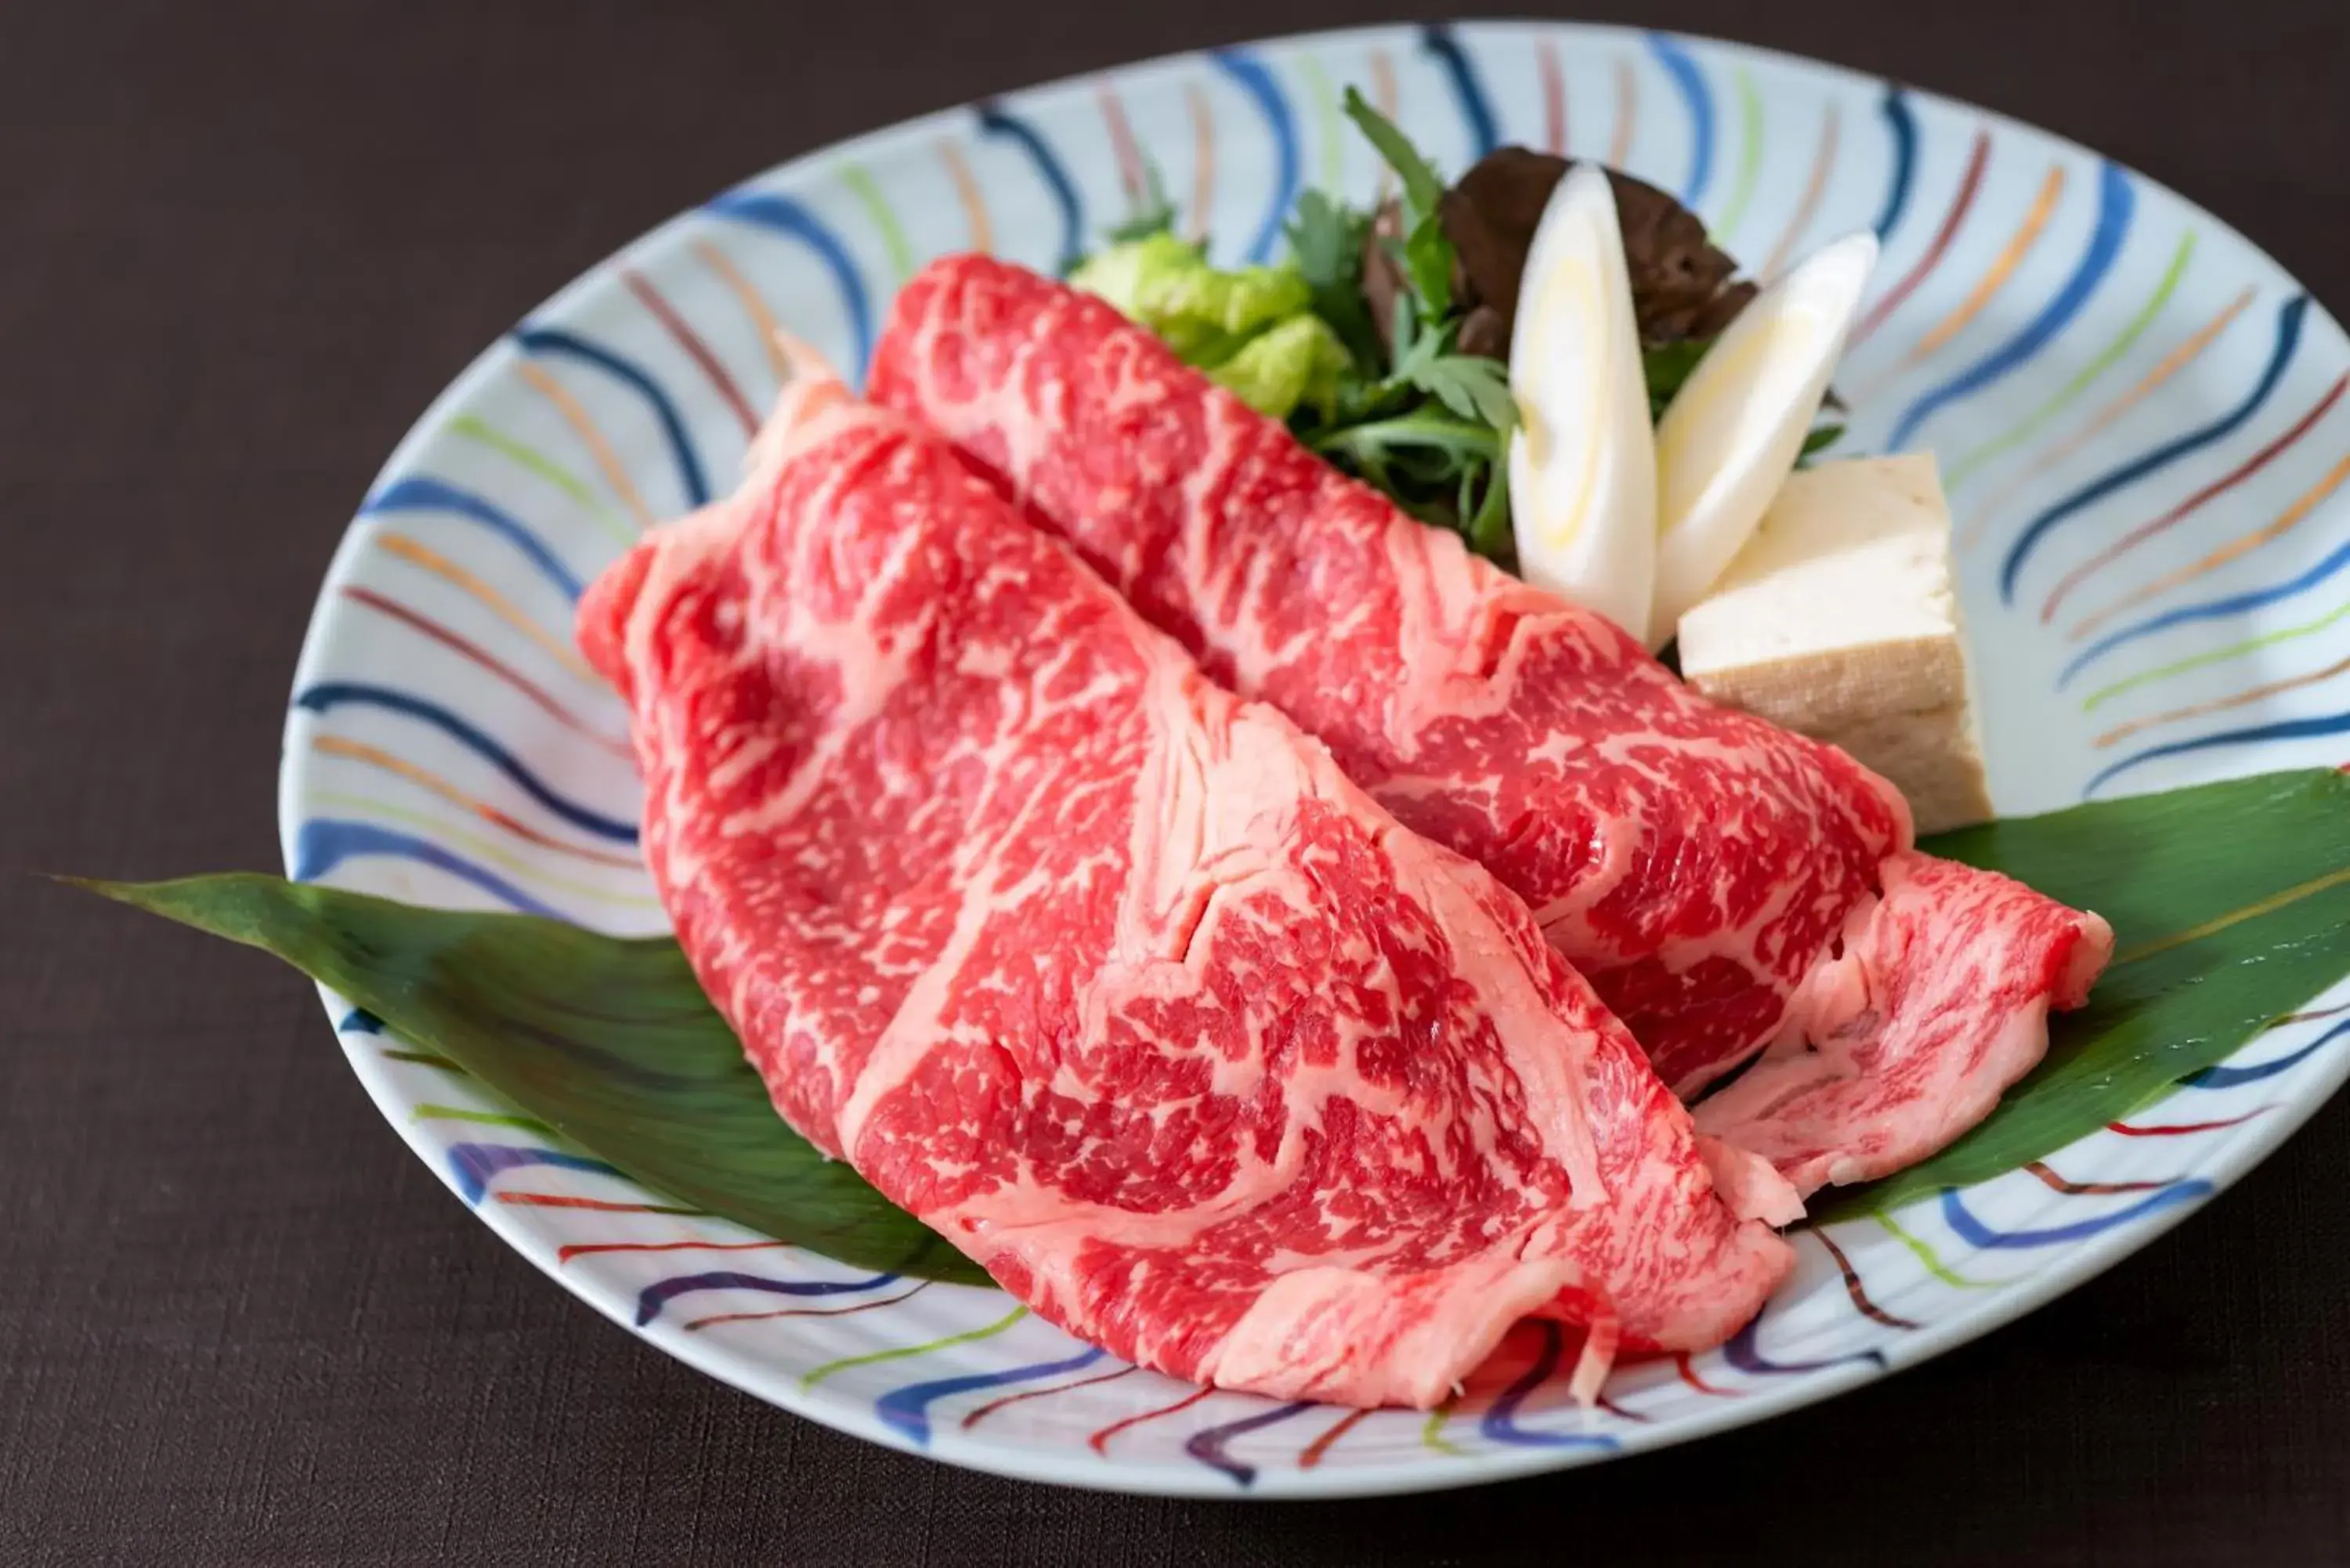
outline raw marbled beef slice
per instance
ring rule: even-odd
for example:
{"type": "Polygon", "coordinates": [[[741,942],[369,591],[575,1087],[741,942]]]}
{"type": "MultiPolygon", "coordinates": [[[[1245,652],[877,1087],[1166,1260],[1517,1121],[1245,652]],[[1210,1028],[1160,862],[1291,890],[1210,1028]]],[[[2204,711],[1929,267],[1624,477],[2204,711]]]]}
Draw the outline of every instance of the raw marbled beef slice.
{"type": "Polygon", "coordinates": [[[647,790],[644,848],[681,943],[792,1125],[953,1241],[1042,1314],[1122,1356],[1186,1377],[1284,1397],[1426,1406],[1441,1398],[1521,1314],[1590,1323],[1600,1366],[1612,1341],[1679,1348],[1717,1344],[1749,1318],[1792,1261],[1785,1242],[1722,1206],[1695,1130],[1624,1030],[1544,941],[1525,908],[1476,866],[1402,829],[1284,716],[1221,690],[1057,543],[1024,524],[941,441],[814,380],[787,394],[738,495],[657,533],[599,580],[580,612],[581,646],[627,698],[647,790]]]}

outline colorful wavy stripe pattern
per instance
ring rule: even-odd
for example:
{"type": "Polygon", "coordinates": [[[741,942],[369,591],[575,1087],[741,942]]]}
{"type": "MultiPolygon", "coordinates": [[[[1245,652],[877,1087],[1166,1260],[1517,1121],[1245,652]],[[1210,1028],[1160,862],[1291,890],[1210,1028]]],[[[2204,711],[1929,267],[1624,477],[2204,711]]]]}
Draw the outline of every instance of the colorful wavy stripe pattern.
{"type": "MultiPolygon", "coordinates": [[[[761,177],[721,195],[524,325],[360,508],[324,641],[293,701],[286,847],[293,871],[415,897],[460,896],[562,919],[657,918],[635,857],[634,798],[617,708],[570,649],[567,620],[587,581],[644,526],[720,489],[785,362],[778,326],[867,359],[889,292],[929,254],[969,245],[1065,266],[1157,176],[1188,195],[1187,233],[1216,211],[1248,214],[1219,254],[1267,261],[1307,174],[1367,197],[1380,178],[1336,105],[1353,81],[1417,136],[1470,157],[1509,140],[1601,153],[1681,195],[1770,275],[1832,234],[1873,228],[1887,261],[1855,334],[1856,448],[1950,442],[1948,486],[1970,498],[1968,536],[2004,610],[2029,576],[2043,602],[1992,638],[2033,650],[2066,700],[2082,700],[2085,791],[2161,761],[2217,753],[2247,768],[2264,747],[2350,733],[2350,700],[2324,693],[2350,667],[2350,595],[2319,596],[2342,568],[2344,347],[2305,296],[2151,185],[2027,133],[1887,85],[1821,76],[1658,33],[1440,26],[1213,52],[1171,69],[988,101],[967,119],[761,177]]],[[[1594,1410],[1565,1400],[1569,1336],[1553,1323],[1522,1329],[1525,1349],[1435,1413],[1335,1411],[1182,1387],[1070,1341],[990,1293],[863,1276],[663,1200],[474,1091],[455,1064],[401,1046],[357,1012],[338,1027],[379,1096],[437,1148],[450,1182],[587,1293],[662,1344],[697,1343],[746,1386],[939,1454],[1051,1453],[1072,1470],[1193,1474],[1206,1487],[1291,1489],[1357,1465],[1485,1466],[1527,1451],[1583,1459],[1668,1440],[1713,1411],[1883,1369],[1920,1329],[1948,1323],[2096,1238],[2137,1231],[2210,1194],[2210,1158],[2340,1069],[2342,1023],[2312,1012],[2187,1083],[2199,1113],[2146,1111],[2023,1173],[1814,1237],[1796,1282],[1806,1313],[1775,1308],[1718,1353],[1621,1366],[1594,1410]]]]}

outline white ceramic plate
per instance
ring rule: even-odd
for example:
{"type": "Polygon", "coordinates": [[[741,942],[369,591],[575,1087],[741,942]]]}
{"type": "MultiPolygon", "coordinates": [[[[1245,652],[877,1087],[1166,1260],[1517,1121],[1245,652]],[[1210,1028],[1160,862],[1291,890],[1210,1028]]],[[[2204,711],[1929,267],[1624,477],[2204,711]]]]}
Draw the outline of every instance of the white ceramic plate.
{"type": "MultiPolygon", "coordinates": [[[[2281,269],[2230,230],[2147,180],[2030,128],[1866,78],[1735,47],[1596,27],[1512,25],[1348,32],[1161,61],[944,113],[794,161],[673,221],[579,280],[484,353],[427,413],[386,467],[334,560],[299,666],[280,792],[284,852],[293,874],[427,904],[528,909],[622,932],[657,931],[662,918],[632,851],[638,801],[619,707],[568,649],[572,600],[642,526],[725,486],[777,372],[761,328],[777,320],[845,366],[860,367],[894,286],[926,256],[979,245],[1048,268],[1125,214],[1143,150],[1220,258],[1268,255],[1301,185],[1370,193],[1376,163],[1336,110],[1340,88],[1358,83],[1451,172],[1499,140],[1601,156],[1685,197],[1731,251],[1766,276],[1825,238],[1866,225],[1884,239],[1876,294],[1838,379],[1856,410],[1847,450],[1936,450],[1958,514],[1996,797],[2007,812],[2338,758],[2350,631],[2343,331],[2281,269]]],[[[1620,1370],[1591,1416],[1568,1404],[1555,1343],[1534,1330],[1446,1412],[1365,1414],[1197,1390],[1103,1357],[987,1291],[871,1277],[690,1213],[509,1124],[459,1080],[410,1059],[328,997],[355,1068],[389,1118],[490,1226],[571,1290],[674,1355],[762,1397],[853,1433],[957,1463],[1050,1481],[1169,1494],[1341,1495],[1463,1485],[1661,1446],[1815,1400],[1987,1332],[2142,1245],[2282,1141],[2342,1080],[2345,1020],[2288,1022],[2132,1126],[2095,1135],[2026,1173],[1799,1240],[1802,1265],[1753,1328],[1714,1355],[1620,1370]]]]}

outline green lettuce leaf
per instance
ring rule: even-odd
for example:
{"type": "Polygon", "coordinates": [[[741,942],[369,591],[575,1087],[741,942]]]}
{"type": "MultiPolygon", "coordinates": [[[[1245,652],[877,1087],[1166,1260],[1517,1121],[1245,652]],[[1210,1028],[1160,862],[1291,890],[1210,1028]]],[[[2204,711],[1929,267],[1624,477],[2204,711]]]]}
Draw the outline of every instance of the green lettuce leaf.
{"type": "Polygon", "coordinates": [[[1080,265],[1070,276],[1071,286],[1100,296],[1168,343],[1185,361],[1206,369],[1225,361],[1261,331],[1311,310],[1312,292],[1304,277],[1293,268],[1256,265],[1226,272],[1211,265],[1201,248],[1162,231],[1109,246],[1080,265]]]}
{"type": "Polygon", "coordinates": [[[1303,404],[1326,412],[1335,403],[1341,378],[1352,369],[1351,356],[1332,328],[1316,315],[1307,314],[1291,317],[1250,339],[1234,355],[1208,369],[1209,378],[1228,388],[1257,411],[1282,420],[1303,404]]]}

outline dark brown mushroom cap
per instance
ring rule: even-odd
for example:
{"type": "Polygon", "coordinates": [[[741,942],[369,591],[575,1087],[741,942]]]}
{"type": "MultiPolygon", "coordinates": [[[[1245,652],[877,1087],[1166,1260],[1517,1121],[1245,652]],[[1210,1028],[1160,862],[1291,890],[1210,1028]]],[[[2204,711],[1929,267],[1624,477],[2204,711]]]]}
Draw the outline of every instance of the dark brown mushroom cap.
{"type": "MultiPolygon", "coordinates": [[[[1669,194],[1634,177],[1611,170],[1607,171],[1617,206],[1639,334],[1646,344],[1717,336],[1757,292],[1753,283],[1736,280],[1737,262],[1708,241],[1701,221],[1669,194]]],[[[1558,182],[1573,165],[1565,158],[1513,146],[1498,149],[1479,161],[1441,197],[1439,220],[1460,257],[1460,295],[1473,317],[1489,312],[1480,335],[1506,347],[1523,268],[1540,217],[1558,182]]],[[[1373,273],[1367,256],[1367,287],[1373,273]]]]}

